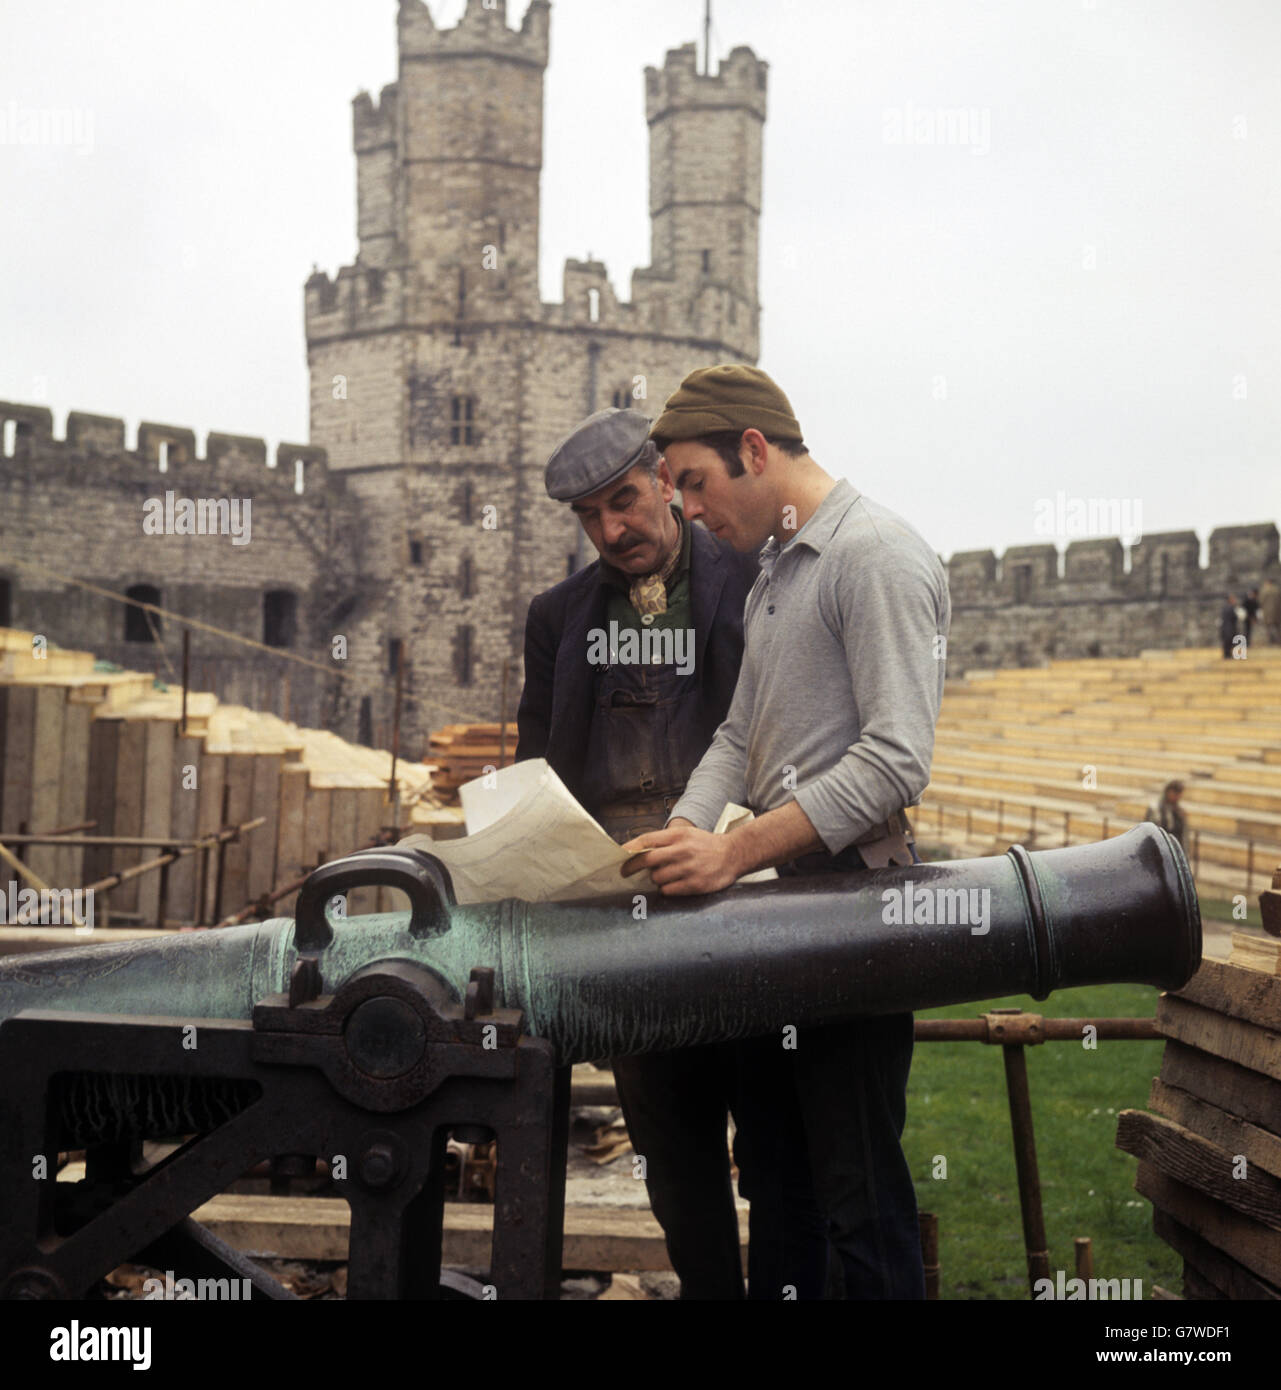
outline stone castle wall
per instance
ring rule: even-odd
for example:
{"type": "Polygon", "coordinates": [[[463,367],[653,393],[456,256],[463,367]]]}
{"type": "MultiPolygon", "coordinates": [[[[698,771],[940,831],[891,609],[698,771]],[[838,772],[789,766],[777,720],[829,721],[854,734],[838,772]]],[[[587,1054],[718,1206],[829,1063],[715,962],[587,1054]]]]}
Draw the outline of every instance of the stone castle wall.
{"type": "MultiPolygon", "coordinates": [[[[0,404],[17,437],[0,475],[0,615],[57,642],[172,675],[181,637],[167,628],[163,648],[125,639],[123,606],[24,569],[21,558],[113,591],[151,584],[169,610],[261,642],[268,591],[293,593],[298,615],[289,650],[327,668],[320,671],[204,633],[194,634],[195,686],[380,743],[390,737],[398,654],[404,674],[403,752],[416,757],[439,724],[500,716],[513,717],[520,691],[524,620],[530,598],[596,557],[570,512],[543,493],[543,464],[558,440],[595,409],[624,404],[653,417],[689,370],[716,362],[756,362],[759,349],[758,250],[767,65],[740,46],[710,76],[698,72],[694,44],[672,50],[643,76],[649,139],[650,265],[634,270],[625,299],[599,260],[566,260],[559,302],[541,302],[538,287],[539,195],[549,4],[531,0],[518,30],[507,27],[506,0],[470,0],[457,27],[438,30],[423,0],[400,0],[397,79],[353,101],[357,254],[353,264],[308,278],[304,296],[310,388],[311,446],[280,445],[271,470],[264,441],[212,432],[199,458],[193,431],[144,423],[129,451],[122,420],[73,412],[59,441],[45,408],[0,404]],[[141,508],[168,488],[183,496],[252,498],[253,541],[239,548],[226,537],[144,536],[141,508]],[[337,636],[347,643],[339,678],[332,648],[337,636]],[[307,474],[301,495],[292,486],[297,462],[307,474]]],[[[1148,536],[1127,552],[1112,538],[1023,547],[952,555],[950,670],[1214,642],[1223,591],[1278,569],[1275,524],[1217,529],[1203,568],[1194,532],[1148,536]]]]}
{"type": "Polygon", "coordinates": [[[1209,535],[1207,564],[1200,564],[1200,541],[1193,530],[1147,535],[1127,550],[1116,537],[1071,541],[1062,555],[1051,543],[1009,548],[999,561],[992,550],[954,553],[947,567],[954,615],[948,648],[949,674],[960,674],[967,668],[1038,664],[1047,658],[1130,657],[1145,649],[1217,644],[1219,614],[1229,590],[1241,597],[1268,575],[1281,579],[1276,523],[1217,528],[1209,535]]]}
{"type": "MultiPolygon", "coordinates": [[[[57,578],[62,575],[117,594],[144,585],[158,592],[158,607],[261,644],[266,636],[266,594],[291,594],[292,628],[287,650],[330,664],[335,621],[360,593],[352,536],[342,521],[350,505],[345,481],[329,472],[323,450],[281,443],[270,468],[262,439],[210,432],[203,457],[197,455],[193,430],[150,423],[140,424],[135,449],[126,449],[124,420],[71,412],[63,439],[55,439],[48,409],[0,402],[0,427],[11,421],[10,455],[0,459],[0,581],[7,624],[43,633],[57,646],[95,651],[101,658],[172,679],[181,671],[181,628],[160,619],[160,643],[127,639],[127,605],[57,578]],[[162,527],[166,492],[178,499],[222,499],[238,503],[234,534],[149,534],[143,523],[153,515],[162,527]]],[[[338,682],[324,674],[201,629],[192,629],[192,684],[229,699],[284,713],[312,721],[334,716],[338,682]]]]}

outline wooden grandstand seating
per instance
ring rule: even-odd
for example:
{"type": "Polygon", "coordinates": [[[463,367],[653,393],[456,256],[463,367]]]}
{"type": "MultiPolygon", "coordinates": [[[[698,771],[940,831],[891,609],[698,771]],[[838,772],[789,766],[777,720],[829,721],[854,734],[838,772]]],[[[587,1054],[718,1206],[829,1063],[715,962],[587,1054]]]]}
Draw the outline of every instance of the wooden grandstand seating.
{"type": "Polygon", "coordinates": [[[1018,841],[1042,848],[1116,835],[1144,818],[1168,780],[1185,782],[1181,805],[1188,822],[1187,848],[1202,894],[1219,898],[1258,892],[1281,853],[1281,648],[1255,648],[1244,661],[1225,661],[1217,649],[1146,652],[1135,658],[1053,661],[1044,667],[972,672],[948,683],[939,720],[930,784],[915,815],[917,835],[925,844],[946,844],[955,854],[995,853],[1018,841]]]}

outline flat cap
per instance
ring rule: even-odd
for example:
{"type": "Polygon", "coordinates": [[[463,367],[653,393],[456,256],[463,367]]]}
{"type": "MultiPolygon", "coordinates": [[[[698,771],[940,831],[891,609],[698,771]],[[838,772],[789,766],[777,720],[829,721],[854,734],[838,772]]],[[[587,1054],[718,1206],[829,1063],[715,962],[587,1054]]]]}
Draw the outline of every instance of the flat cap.
{"type": "Polygon", "coordinates": [[[650,422],[639,410],[606,408],[591,415],[556,445],[545,467],[545,488],[551,499],[570,503],[595,492],[622,477],[630,468],[656,454],[656,448],[649,442],[650,422]]]}
{"type": "Polygon", "coordinates": [[[770,441],[802,441],[803,434],[786,395],[762,369],[734,363],[696,369],[688,375],[666,402],[663,411],[651,429],[651,438],[666,442],[693,439],[723,431],[757,429],[770,441]]]}

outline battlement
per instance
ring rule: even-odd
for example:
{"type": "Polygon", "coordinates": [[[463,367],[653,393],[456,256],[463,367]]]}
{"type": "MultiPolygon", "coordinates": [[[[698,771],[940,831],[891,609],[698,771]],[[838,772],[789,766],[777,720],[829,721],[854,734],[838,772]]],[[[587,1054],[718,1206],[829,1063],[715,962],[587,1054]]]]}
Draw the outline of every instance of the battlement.
{"type": "Polygon", "coordinates": [[[1110,600],[1198,597],[1217,601],[1229,587],[1257,584],[1265,574],[1281,574],[1281,534],[1274,522],[1216,528],[1208,538],[1208,564],[1200,564],[1200,542],[1194,530],[1148,534],[1127,549],[1117,536],[1070,541],[1062,555],[1052,543],[1009,547],[999,560],[992,550],[956,552],[946,565],[954,606],[1051,605],[1110,600]]]}
{"type": "Polygon", "coordinates": [[[353,100],[353,120],[354,148],[357,154],[395,143],[400,90],[394,81],[382,87],[377,105],[367,91],[361,91],[353,100]]]}
{"type": "Polygon", "coordinates": [[[719,62],[715,76],[697,72],[697,46],[692,42],[667,51],[662,70],[647,66],[645,72],[647,121],[651,124],[678,109],[740,107],[749,110],[764,121],[766,112],[768,62],[757,59],[751,47],[741,45],[734,48],[728,58],[719,62]]]}
{"type": "Polygon", "coordinates": [[[518,31],[507,27],[507,0],[467,0],[466,11],[453,29],[437,29],[425,0],[401,0],[398,21],[401,58],[407,60],[486,57],[542,68],[547,66],[550,7],[548,0],[531,0],[518,31]]]}
{"type": "Polygon", "coordinates": [[[268,446],[264,438],[209,431],[203,456],[197,452],[196,434],[193,429],[147,421],[139,422],[135,449],[127,449],[124,419],[74,411],[67,415],[65,438],[54,438],[52,412],[46,407],[0,402],[0,431],[13,420],[12,452],[0,455],[0,470],[10,473],[23,466],[34,472],[58,462],[76,467],[82,482],[89,481],[82,466],[89,461],[125,469],[124,480],[133,480],[152,473],[170,480],[181,479],[192,487],[239,488],[277,487],[294,492],[299,462],[303,466],[303,490],[324,489],[343,480],[330,476],[326,449],[315,446],[281,443],[276,446],[274,465],[268,463],[268,446]]]}

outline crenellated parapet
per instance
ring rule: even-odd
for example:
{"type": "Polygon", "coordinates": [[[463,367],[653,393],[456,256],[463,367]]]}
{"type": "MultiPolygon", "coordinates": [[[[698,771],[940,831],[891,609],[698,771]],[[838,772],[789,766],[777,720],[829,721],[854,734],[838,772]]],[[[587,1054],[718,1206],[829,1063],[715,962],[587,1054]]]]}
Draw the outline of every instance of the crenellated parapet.
{"type": "Polygon", "coordinates": [[[198,452],[194,429],[147,421],[139,423],[135,448],[127,449],[124,419],[74,411],[67,415],[65,438],[54,438],[52,413],[48,408],[0,401],[0,427],[13,420],[12,453],[0,458],[0,481],[36,478],[67,471],[84,483],[160,483],[172,488],[179,482],[189,493],[278,490],[283,494],[297,492],[298,464],[302,463],[302,491],[323,491],[343,481],[337,476],[331,479],[325,448],[283,443],[277,446],[274,465],[269,463],[268,446],[263,438],[209,431],[203,455],[198,452]]]}
{"type": "Polygon", "coordinates": [[[742,45],[734,47],[727,59],[720,61],[716,75],[698,73],[696,45],[691,42],[667,51],[663,68],[645,67],[647,120],[652,124],[676,108],[737,106],[749,111],[764,122],[767,112],[768,63],[757,58],[750,47],[742,45]]]}
{"type": "Polygon", "coordinates": [[[304,306],[306,330],[309,344],[368,330],[393,328],[401,323],[409,272],[404,265],[385,266],[359,264],[342,268],[333,276],[317,269],[305,283],[304,306]]]}
{"type": "Polygon", "coordinates": [[[1217,528],[1209,535],[1207,565],[1200,564],[1201,543],[1194,530],[1148,534],[1127,548],[1117,536],[1072,540],[1062,555],[1052,543],[1009,547],[999,559],[992,550],[956,552],[948,563],[949,584],[954,607],[1050,606],[1112,601],[1190,597],[1219,603],[1229,588],[1256,585],[1265,574],[1281,572],[1281,536],[1274,522],[1217,528]]]}
{"type": "Polygon", "coordinates": [[[384,145],[393,144],[397,138],[398,94],[397,84],[392,82],[382,88],[376,105],[368,91],[361,91],[353,100],[353,144],[357,154],[366,153],[384,145]]]}
{"type": "Polygon", "coordinates": [[[401,0],[398,21],[401,56],[412,59],[453,58],[467,56],[482,56],[529,64],[542,68],[547,65],[550,12],[549,0],[531,0],[518,31],[507,27],[507,0],[468,0],[464,14],[456,26],[450,29],[439,29],[433,20],[428,5],[421,0],[401,0]]]}

